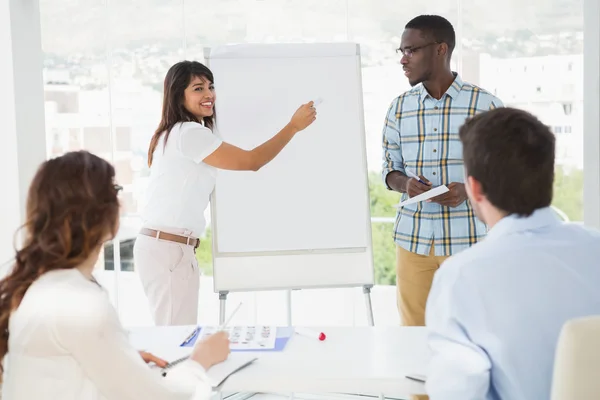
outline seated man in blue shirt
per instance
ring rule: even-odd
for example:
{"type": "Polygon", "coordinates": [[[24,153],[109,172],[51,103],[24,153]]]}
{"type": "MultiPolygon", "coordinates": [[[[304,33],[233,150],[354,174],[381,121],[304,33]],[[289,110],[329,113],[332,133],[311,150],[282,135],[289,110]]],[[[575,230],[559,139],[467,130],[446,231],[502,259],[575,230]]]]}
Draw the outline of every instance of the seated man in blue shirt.
{"type": "Polygon", "coordinates": [[[485,240],[447,260],[436,273],[427,304],[426,319],[432,358],[426,386],[431,400],[501,399],[520,400],[549,399],[550,395],[555,349],[561,328],[566,321],[575,318],[600,313],[600,232],[577,225],[560,222],[550,207],[552,199],[554,172],[555,138],[548,128],[532,115],[524,111],[508,108],[500,108],[476,116],[466,122],[460,130],[465,170],[466,191],[477,216],[491,228],[485,240]]]}

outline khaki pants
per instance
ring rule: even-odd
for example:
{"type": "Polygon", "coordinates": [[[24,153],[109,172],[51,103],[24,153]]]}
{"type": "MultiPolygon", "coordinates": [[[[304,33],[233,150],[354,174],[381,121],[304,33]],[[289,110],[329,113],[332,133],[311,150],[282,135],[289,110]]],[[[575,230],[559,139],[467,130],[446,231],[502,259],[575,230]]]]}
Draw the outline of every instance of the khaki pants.
{"type": "Polygon", "coordinates": [[[425,309],[428,296],[432,283],[434,275],[444,260],[448,258],[447,256],[435,256],[433,243],[432,243],[430,254],[426,256],[410,252],[397,245],[397,304],[403,326],[425,326],[425,309]]]}
{"type": "Polygon", "coordinates": [[[200,274],[193,246],[153,238],[138,234],[134,247],[134,263],[135,269],[140,279],[147,298],[151,314],[156,325],[196,325],[198,313],[200,274]]]}

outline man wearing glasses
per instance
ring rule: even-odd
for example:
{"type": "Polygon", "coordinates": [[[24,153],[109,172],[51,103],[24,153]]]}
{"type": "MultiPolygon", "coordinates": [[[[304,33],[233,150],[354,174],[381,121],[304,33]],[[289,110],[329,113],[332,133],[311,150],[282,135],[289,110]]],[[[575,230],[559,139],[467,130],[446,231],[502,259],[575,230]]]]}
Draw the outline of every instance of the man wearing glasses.
{"type": "Polygon", "coordinates": [[[394,239],[397,246],[397,275],[398,307],[403,326],[424,326],[425,307],[434,274],[446,258],[473,245],[485,235],[487,228],[475,215],[465,192],[463,170],[462,146],[458,136],[459,129],[466,119],[483,112],[503,106],[500,100],[483,89],[463,81],[457,73],[452,71],[450,63],[455,43],[455,33],[451,23],[441,16],[421,15],[411,20],[405,27],[398,52],[405,75],[413,88],[395,99],[389,108],[383,133],[383,160],[382,177],[388,188],[402,193],[402,200],[416,196],[440,185],[446,185],[449,191],[428,201],[415,203],[399,209],[394,230],[394,239]]]}

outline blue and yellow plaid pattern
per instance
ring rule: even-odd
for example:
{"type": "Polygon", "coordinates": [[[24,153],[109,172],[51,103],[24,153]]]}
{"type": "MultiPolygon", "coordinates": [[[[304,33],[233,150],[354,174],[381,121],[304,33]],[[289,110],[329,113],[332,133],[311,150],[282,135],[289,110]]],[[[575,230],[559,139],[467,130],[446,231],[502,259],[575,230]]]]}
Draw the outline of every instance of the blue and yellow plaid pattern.
{"type": "MultiPolygon", "coordinates": [[[[457,74],[454,82],[439,101],[429,95],[424,86],[420,84],[395,99],[389,108],[383,133],[383,161],[382,176],[385,184],[387,174],[393,171],[406,172],[406,168],[417,174],[425,177],[435,186],[456,182],[464,183],[464,176],[462,154],[462,146],[458,135],[459,129],[466,119],[484,111],[504,106],[499,99],[482,89],[463,81],[457,74]]],[[[442,206],[436,203],[421,202],[403,207],[398,211],[394,228],[394,239],[397,245],[417,254],[428,255],[433,243],[436,256],[449,256],[469,247],[484,237],[487,232],[486,226],[476,217],[468,200],[455,208],[442,206]]],[[[401,200],[407,199],[408,195],[404,193],[401,200]]]]}

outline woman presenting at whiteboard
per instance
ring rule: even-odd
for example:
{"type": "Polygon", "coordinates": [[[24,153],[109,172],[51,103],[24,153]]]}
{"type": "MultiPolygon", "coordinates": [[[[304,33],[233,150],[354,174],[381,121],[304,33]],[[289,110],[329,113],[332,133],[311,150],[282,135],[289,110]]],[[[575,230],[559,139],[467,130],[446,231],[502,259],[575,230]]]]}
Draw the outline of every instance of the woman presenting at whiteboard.
{"type": "MultiPolygon", "coordinates": [[[[214,133],[216,97],[213,74],[207,67],[198,62],[182,61],[171,67],[167,73],[164,83],[164,94],[161,121],[151,140],[148,153],[148,162],[150,174],[142,215],[144,224],[137,237],[134,249],[134,261],[150,306],[150,310],[156,325],[193,325],[197,322],[200,271],[194,254],[206,225],[204,213],[215,185],[217,169],[248,171],[256,171],[274,159],[296,134],[310,125],[316,118],[316,111],[312,102],[303,105],[296,111],[287,125],[269,140],[252,150],[245,150],[224,142],[214,133]]],[[[260,81],[255,89],[260,91],[260,81]]]]}

